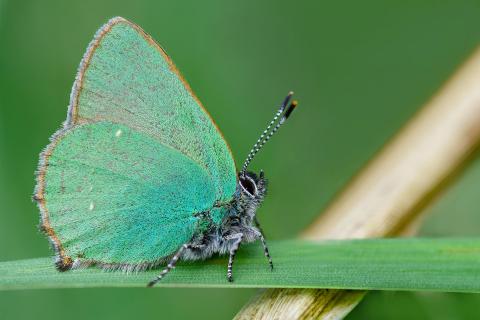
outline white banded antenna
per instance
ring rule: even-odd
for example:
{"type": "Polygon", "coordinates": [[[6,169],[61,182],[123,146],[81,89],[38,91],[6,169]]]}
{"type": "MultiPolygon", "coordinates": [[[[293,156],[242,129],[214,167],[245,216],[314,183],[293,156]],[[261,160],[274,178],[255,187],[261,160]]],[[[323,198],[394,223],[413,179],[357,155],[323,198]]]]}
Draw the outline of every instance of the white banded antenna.
{"type": "Polygon", "coordinates": [[[240,175],[245,177],[245,173],[250,163],[258,152],[275,133],[280,127],[288,118],[298,104],[296,100],[292,101],[289,105],[289,103],[294,92],[290,91],[284,100],[282,104],[276,113],[274,117],[267,127],[260,136],[250,151],[243,165],[240,175]],[[275,123],[277,124],[271,129],[275,123]],[[282,117],[278,120],[281,115],[282,117]]]}

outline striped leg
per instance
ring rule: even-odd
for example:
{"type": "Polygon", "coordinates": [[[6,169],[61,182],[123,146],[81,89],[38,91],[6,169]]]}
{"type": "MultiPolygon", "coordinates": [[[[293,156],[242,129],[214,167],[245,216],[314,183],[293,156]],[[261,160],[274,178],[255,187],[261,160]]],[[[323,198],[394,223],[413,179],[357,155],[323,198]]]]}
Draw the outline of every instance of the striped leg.
{"type": "Polygon", "coordinates": [[[227,278],[229,282],[233,282],[232,272],[232,268],[236,253],[243,238],[243,233],[238,233],[240,234],[235,235],[236,237],[230,237],[230,239],[234,239],[236,238],[236,240],[232,246],[230,253],[227,271],[227,278]]]}
{"type": "Polygon", "coordinates": [[[256,225],[259,230],[259,234],[258,236],[260,239],[262,243],[264,250],[265,257],[266,257],[269,263],[271,271],[272,269],[273,271],[273,262],[271,257],[269,251],[265,238],[263,234],[263,230],[261,228],[257,218],[255,217],[254,216],[254,221],[256,225]]]}
{"type": "Polygon", "coordinates": [[[190,244],[183,244],[177,252],[172,258],[165,269],[156,277],[151,281],[148,283],[147,287],[152,287],[158,282],[169,272],[174,268],[177,262],[181,256],[184,250],[189,249],[193,246],[190,244]]]}
{"type": "Polygon", "coordinates": [[[262,243],[264,250],[265,257],[266,257],[269,263],[271,271],[272,269],[273,271],[273,262],[271,257],[269,251],[266,241],[263,235],[264,234],[260,234],[260,239],[262,243]]]}

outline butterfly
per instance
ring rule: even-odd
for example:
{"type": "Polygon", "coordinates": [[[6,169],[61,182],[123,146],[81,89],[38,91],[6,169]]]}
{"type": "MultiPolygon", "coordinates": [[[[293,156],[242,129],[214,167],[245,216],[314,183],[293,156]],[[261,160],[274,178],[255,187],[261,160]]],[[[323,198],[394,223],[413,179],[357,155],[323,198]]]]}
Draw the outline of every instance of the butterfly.
{"type": "Polygon", "coordinates": [[[255,214],[266,194],[267,181],[262,170],[258,175],[246,169],[256,154],[292,113],[297,104],[289,92],[271,122],[250,151],[241,170],[237,172],[231,152],[220,131],[162,48],[138,26],[118,16],[110,20],[97,31],[82,60],[72,89],[67,117],[62,128],[51,137],[50,144],[41,152],[33,199],[37,201],[41,218],[40,227],[47,236],[55,252],[55,264],[58,270],[63,271],[96,265],[107,270],[139,271],[166,265],[162,272],[147,285],[152,286],[174,268],[178,260],[199,260],[208,258],[215,254],[229,254],[227,280],[232,281],[232,267],[235,255],[241,244],[261,240],[269,264],[273,267],[266,242],[255,214]]]}

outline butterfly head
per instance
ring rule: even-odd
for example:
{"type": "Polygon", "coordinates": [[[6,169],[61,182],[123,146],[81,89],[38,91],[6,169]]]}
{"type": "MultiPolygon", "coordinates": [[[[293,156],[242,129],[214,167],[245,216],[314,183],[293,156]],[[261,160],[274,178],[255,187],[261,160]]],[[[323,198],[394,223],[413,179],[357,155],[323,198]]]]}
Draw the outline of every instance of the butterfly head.
{"type": "Polygon", "coordinates": [[[261,205],[266,194],[267,188],[267,180],[265,179],[263,170],[261,170],[259,174],[250,171],[238,174],[238,178],[236,198],[236,202],[237,206],[236,209],[240,216],[246,217],[249,220],[253,219],[259,206],[261,205]]]}
{"type": "Polygon", "coordinates": [[[254,199],[258,201],[262,201],[266,193],[267,181],[264,176],[263,170],[261,170],[259,175],[252,172],[245,172],[243,175],[239,174],[238,184],[241,194],[246,198],[254,199]]]}

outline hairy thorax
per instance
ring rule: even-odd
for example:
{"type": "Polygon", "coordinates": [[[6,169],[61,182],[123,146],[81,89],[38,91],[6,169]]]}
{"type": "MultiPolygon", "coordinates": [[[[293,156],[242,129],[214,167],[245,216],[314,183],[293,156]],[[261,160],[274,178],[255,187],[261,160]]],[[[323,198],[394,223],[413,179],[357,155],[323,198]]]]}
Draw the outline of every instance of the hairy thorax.
{"type": "MultiPolygon", "coordinates": [[[[232,252],[240,243],[248,243],[257,240],[261,237],[261,233],[257,225],[256,212],[263,200],[266,194],[267,183],[262,171],[259,176],[250,172],[246,173],[245,177],[239,177],[237,188],[232,201],[223,205],[228,213],[218,225],[211,224],[207,229],[196,233],[191,242],[190,248],[184,251],[182,258],[186,260],[202,260],[210,257],[215,254],[224,254],[232,252]]],[[[202,218],[208,220],[210,218],[207,212],[202,218]]]]}

